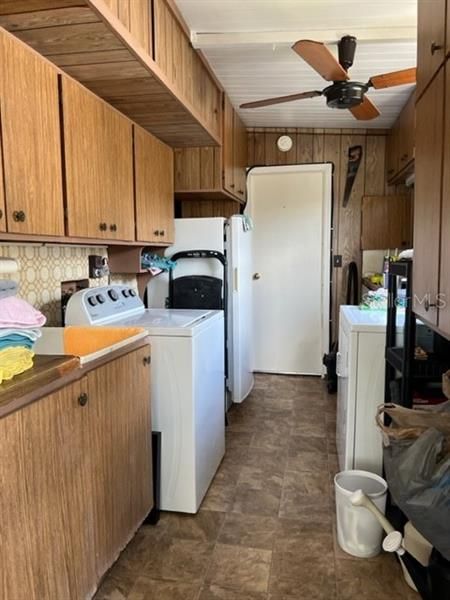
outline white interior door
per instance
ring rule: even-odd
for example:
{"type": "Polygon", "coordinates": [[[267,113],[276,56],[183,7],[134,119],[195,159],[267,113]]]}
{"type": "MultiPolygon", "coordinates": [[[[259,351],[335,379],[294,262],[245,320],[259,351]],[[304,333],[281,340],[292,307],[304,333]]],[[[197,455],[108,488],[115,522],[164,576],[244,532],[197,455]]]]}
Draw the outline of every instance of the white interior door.
{"type": "Polygon", "coordinates": [[[322,354],[328,351],[329,325],[331,207],[332,183],[332,168],[330,164],[303,165],[253,168],[248,175],[249,202],[246,211],[254,221],[253,242],[253,341],[255,370],[269,372],[321,375],[323,371],[322,354]]]}

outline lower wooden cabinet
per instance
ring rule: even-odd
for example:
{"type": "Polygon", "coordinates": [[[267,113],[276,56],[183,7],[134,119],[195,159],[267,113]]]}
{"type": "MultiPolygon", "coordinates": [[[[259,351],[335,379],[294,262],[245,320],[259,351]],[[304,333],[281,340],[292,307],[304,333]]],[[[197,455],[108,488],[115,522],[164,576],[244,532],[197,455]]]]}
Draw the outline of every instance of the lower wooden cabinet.
{"type": "Polygon", "coordinates": [[[149,133],[138,126],[134,126],[135,187],[136,207],[136,241],[162,244],[169,244],[174,242],[174,161],[173,150],[149,133]]]}
{"type": "Polygon", "coordinates": [[[93,479],[93,509],[97,571],[98,578],[111,566],[130,539],[152,506],[151,421],[149,396],[150,382],[150,368],[144,364],[144,360],[149,354],[149,348],[144,348],[88,373],[90,453],[93,479]]]}
{"type": "Polygon", "coordinates": [[[83,599],[92,597],[101,578],[118,556],[152,507],[151,432],[149,390],[149,367],[143,361],[149,354],[149,347],[143,347],[91,372],[84,378],[0,420],[0,479],[2,486],[0,497],[0,559],[2,568],[1,595],[5,600],[30,600],[83,599]]]}
{"type": "MultiPolygon", "coordinates": [[[[0,168],[0,232],[6,232],[6,210],[4,192],[4,187],[3,170],[4,169],[0,168]]],[[[2,147],[1,132],[0,133],[0,165],[4,164],[3,163],[2,147]]]]}
{"type": "Polygon", "coordinates": [[[441,200],[442,168],[444,113],[444,69],[442,69],[416,104],[416,146],[414,224],[414,263],[413,276],[414,312],[432,325],[438,325],[437,302],[439,287],[441,200]]]}

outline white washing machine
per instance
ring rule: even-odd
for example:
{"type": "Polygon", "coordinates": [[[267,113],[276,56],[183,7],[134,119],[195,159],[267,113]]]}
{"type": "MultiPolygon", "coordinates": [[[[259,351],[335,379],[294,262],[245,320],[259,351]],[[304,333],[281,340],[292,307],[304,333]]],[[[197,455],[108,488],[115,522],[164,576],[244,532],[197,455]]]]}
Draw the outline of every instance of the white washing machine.
{"type": "Polygon", "coordinates": [[[161,432],[161,488],[160,506],[162,510],[191,513],[196,513],[224,455],[225,449],[225,426],[224,413],[225,391],[224,356],[224,332],[223,311],[188,310],[180,309],[147,309],[134,291],[126,286],[115,285],[82,290],[73,295],[68,303],[66,311],[66,325],[121,326],[143,327],[147,330],[151,339],[152,356],[151,375],[152,429],[161,432]]]}
{"type": "Polygon", "coordinates": [[[387,311],[372,311],[362,310],[355,306],[340,306],[339,350],[336,367],[338,378],[337,421],[336,438],[340,470],[359,469],[382,475],[382,436],[375,422],[377,407],[384,402],[385,348],[387,311]]]}

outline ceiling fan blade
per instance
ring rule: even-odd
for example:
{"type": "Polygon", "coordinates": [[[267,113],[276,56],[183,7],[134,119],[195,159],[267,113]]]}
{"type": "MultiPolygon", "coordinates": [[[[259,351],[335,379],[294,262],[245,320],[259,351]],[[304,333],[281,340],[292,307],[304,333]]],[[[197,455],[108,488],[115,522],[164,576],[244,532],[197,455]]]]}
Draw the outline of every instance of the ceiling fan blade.
{"type": "Polygon", "coordinates": [[[344,81],[350,78],[344,68],[338,62],[334,55],[326,45],[320,42],[308,40],[298,40],[291,48],[302,58],[327,81],[344,81]]]}
{"type": "Polygon", "coordinates": [[[359,120],[370,120],[378,117],[381,113],[372,101],[365,95],[363,102],[359,105],[349,109],[352,113],[355,118],[359,120]]]}
{"type": "Polygon", "coordinates": [[[369,84],[376,89],[388,88],[400,85],[411,84],[416,83],[416,68],[411,68],[375,76],[370,78],[369,84]]]}
{"type": "Polygon", "coordinates": [[[313,91],[309,92],[306,92],[284,96],[267,99],[241,104],[239,108],[244,109],[263,107],[278,104],[289,102],[297,100],[316,97],[322,95],[322,92],[318,91],[313,91]]]}

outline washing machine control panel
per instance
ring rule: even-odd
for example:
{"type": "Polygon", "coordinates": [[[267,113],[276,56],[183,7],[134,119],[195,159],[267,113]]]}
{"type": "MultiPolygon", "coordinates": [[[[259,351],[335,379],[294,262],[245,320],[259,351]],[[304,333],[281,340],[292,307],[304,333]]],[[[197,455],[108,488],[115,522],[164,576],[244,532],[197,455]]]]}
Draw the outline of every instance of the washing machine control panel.
{"type": "Polygon", "coordinates": [[[105,287],[83,289],[75,293],[69,300],[66,309],[66,325],[105,325],[119,319],[123,319],[137,315],[145,311],[145,307],[136,290],[128,286],[120,285],[103,286],[105,287]]]}

